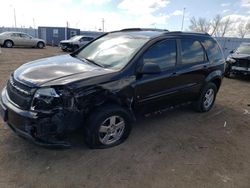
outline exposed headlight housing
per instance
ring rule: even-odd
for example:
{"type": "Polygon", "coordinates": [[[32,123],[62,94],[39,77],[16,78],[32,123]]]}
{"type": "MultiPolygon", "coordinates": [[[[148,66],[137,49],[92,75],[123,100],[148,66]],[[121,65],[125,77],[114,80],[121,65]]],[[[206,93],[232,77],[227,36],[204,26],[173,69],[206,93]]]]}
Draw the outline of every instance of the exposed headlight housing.
{"type": "Polygon", "coordinates": [[[60,108],[60,107],[62,103],[60,95],[58,94],[54,88],[40,88],[42,89],[38,89],[34,95],[31,106],[31,110],[34,110],[47,111],[60,108]]]}
{"type": "Polygon", "coordinates": [[[230,57],[227,57],[226,61],[229,63],[235,63],[236,61],[236,60],[230,57]]]}

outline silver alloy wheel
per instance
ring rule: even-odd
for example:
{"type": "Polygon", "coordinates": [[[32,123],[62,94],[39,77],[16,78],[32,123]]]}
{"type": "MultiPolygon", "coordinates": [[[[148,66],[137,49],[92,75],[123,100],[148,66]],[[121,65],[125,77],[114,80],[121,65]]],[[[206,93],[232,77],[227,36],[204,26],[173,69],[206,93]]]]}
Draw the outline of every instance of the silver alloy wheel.
{"type": "Polygon", "coordinates": [[[204,103],[204,107],[207,109],[212,105],[215,97],[214,91],[211,87],[210,89],[208,89],[205,95],[203,105],[204,103]]]}
{"type": "Polygon", "coordinates": [[[107,145],[108,145],[112,144],[118,141],[122,136],[124,132],[125,128],[125,122],[123,118],[119,116],[112,116],[104,120],[100,127],[99,132],[99,140],[102,144],[107,145]]]}
{"type": "Polygon", "coordinates": [[[6,46],[7,48],[11,48],[13,45],[11,41],[6,41],[6,46]]]}

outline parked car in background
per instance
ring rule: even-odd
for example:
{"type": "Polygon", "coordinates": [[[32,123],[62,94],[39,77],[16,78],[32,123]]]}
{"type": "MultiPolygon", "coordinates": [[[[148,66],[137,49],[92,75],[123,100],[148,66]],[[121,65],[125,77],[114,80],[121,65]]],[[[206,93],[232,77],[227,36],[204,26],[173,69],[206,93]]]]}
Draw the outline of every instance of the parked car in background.
{"type": "Polygon", "coordinates": [[[70,52],[74,51],[83,46],[87,44],[95,38],[95,37],[86,36],[80,35],[78,35],[73,37],[68,40],[64,40],[60,41],[60,45],[59,43],[60,48],[64,51],[70,51],[70,52]]]}
{"type": "Polygon", "coordinates": [[[232,51],[231,52],[231,53],[226,60],[226,64],[225,75],[226,77],[230,77],[234,74],[250,75],[250,43],[242,43],[236,50],[232,51]]]}
{"type": "Polygon", "coordinates": [[[41,39],[32,37],[32,36],[22,32],[2,32],[4,33],[0,33],[0,45],[7,48],[11,48],[14,46],[22,46],[31,47],[44,48],[45,46],[45,41],[41,39]]]}
{"type": "Polygon", "coordinates": [[[199,112],[207,112],[212,108],[221,85],[224,73],[225,59],[218,44],[210,35],[201,33],[169,32],[165,30],[147,29],[127,29],[108,33],[88,44],[80,50],[73,53],[34,61],[23,65],[14,71],[1,94],[0,101],[0,113],[9,126],[19,135],[41,145],[67,147],[71,144],[64,140],[68,132],[81,128],[85,130],[82,134],[89,148],[107,148],[120,144],[128,137],[132,127],[131,123],[136,119],[137,115],[192,102],[194,109],[199,112]]]}

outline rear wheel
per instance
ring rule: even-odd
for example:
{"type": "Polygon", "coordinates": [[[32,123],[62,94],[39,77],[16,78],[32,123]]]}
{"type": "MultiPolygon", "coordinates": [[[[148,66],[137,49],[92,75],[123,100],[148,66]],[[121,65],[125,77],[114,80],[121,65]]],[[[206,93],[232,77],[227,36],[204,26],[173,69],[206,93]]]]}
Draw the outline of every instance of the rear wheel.
{"type": "Polygon", "coordinates": [[[37,47],[41,49],[44,48],[45,44],[42,42],[38,42],[37,45],[37,47]]]}
{"type": "Polygon", "coordinates": [[[108,105],[102,107],[95,111],[91,114],[88,120],[87,126],[85,130],[85,140],[87,145],[91,148],[107,148],[112,147],[121,143],[126,140],[127,136],[128,137],[131,130],[131,116],[129,112],[123,108],[119,106],[115,105],[108,105]]]}
{"type": "Polygon", "coordinates": [[[11,40],[7,40],[6,42],[5,40],[4,46],[7,48],[12,48],[14,44],[13,43],[11,40]]]}
{"type": "Polygon", "coordinates": [[[207,84],[203,89],[198,100],[193,103],[194,109],[199,112],[206,112],[210,110],[213,106],[214,102],[216,98],[216,95],[218,90],[215,84],[210,82],[210,83],[207,84]]]}

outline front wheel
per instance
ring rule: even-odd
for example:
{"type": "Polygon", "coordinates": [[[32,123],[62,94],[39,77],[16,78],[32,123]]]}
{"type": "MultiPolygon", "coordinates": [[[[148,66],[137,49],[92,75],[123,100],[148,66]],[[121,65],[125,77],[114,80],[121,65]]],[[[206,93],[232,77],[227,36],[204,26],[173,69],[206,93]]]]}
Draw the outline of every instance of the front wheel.
{"type": "Polygon", "coordinates": [[[126,140],[127,136],[128,137],[131,130],[131,116],[129,112],[125,109],[116,105],[108,105],[100,108],[92,113],[89,118],[88,121],[87,125],[85,129],[85,140],[87,145],[91,148],[107,148],[115,146],[121,143],[126,140]]]}
{"type": "Polygon", "coordinates": [[[194,109],[199,112],[206,112],[210,110],[212,108],[215,101],[217,92],[218,90],[215,84],[213,83],[208,83],[203,89],[198,100],[193,103],[194,109]]]}

